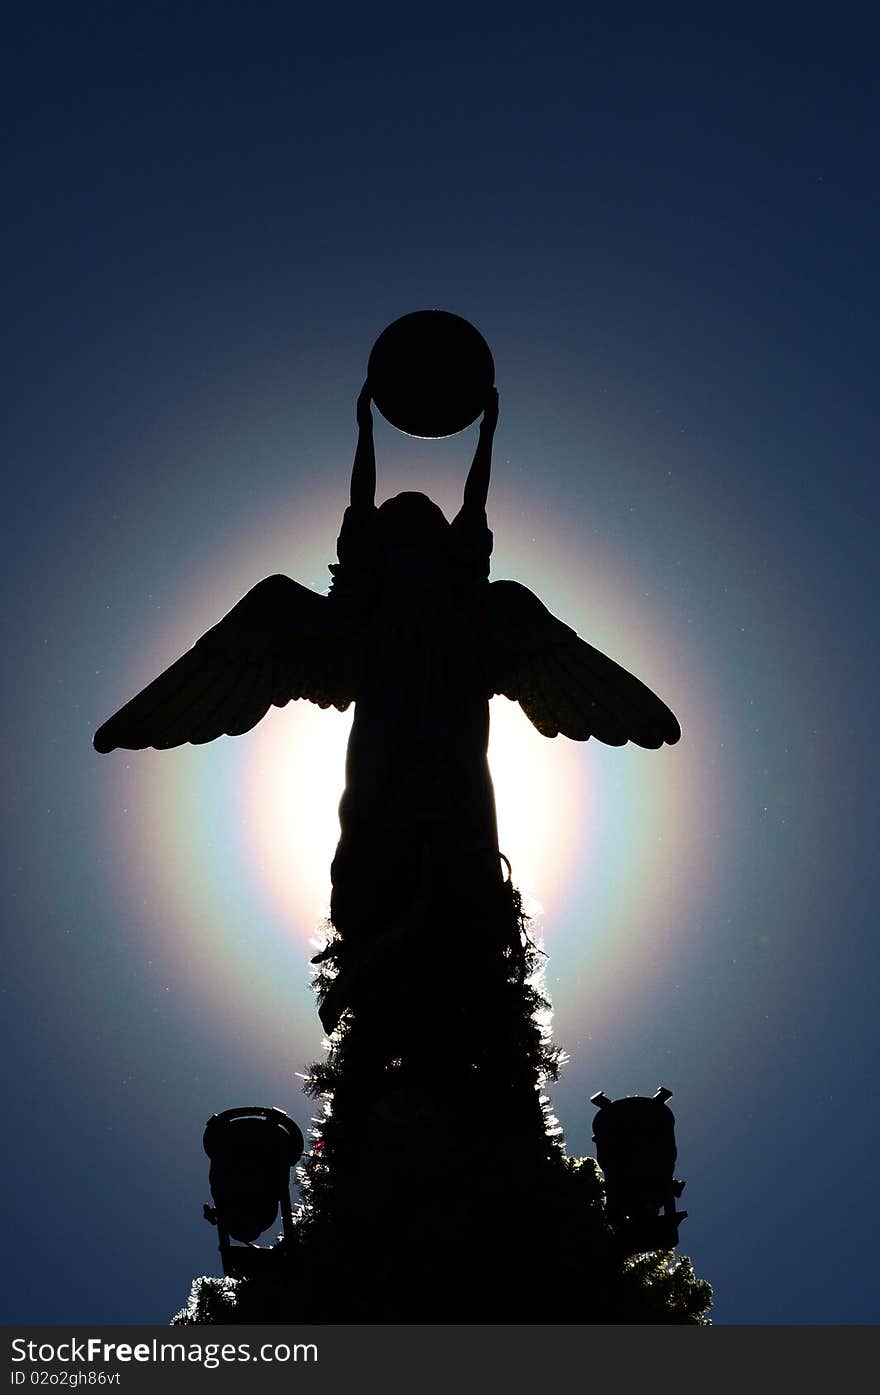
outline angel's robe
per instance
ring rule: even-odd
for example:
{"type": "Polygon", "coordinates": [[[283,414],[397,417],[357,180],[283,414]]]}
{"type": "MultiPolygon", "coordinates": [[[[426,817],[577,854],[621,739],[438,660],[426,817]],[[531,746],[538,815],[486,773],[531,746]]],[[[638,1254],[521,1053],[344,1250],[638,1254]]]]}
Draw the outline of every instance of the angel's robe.
{"type": "Polygon", "coordinates": [[[361,939],[394,920],[414,898],[422,851],[428,845],[441,883],[453,878],[474,897],[501,883],[494,793],[488,764],[489,710],[484,668],[489,559],[493,540],[483,510],[462,509],[450,525],[423,495],[404,495],[378,509],[347,510],[338,545],[339,559],[330,601],[359,613],[364,635],[364,662],[346,760],[346,784],[340,805],[340,840],[332,866],[331,919],[345,939],[361,939]],[[390,504],[399,510],[392,529],[382,527],[390,504]]]}

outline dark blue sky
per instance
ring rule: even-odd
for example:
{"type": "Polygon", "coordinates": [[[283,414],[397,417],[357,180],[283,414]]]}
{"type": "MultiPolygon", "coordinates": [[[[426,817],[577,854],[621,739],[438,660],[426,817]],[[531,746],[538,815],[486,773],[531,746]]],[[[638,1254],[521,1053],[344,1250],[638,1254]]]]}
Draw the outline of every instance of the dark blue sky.
{"type": "MultiPolygon", "coordinates": [[[[191,1276],[214,1267],[213,1235],[199,1218],[208,1183],[199,1132],[211,1111],[254,1099],[309,1117],[292,1073],[320,1054],[320,1030],[306,986],[309,924],[285,925],[253,816],[262,786],[242,750],[275,762],[269,739],[103,762],[90,749],[93,728],[270,570],[324,589],[354,441],[353,407],[372,340],[397,315],[432,305],[467,315],[491,342],[502,400],[490,516],[496,534],[495,575],[517,575],[576,628],[654,685],[682,718],[683,743],[663,757],[552,745],[561,780],[576,769],[552,839],[570,862],[538,876],[558,1037],[573,1059],[553,1097],[572,1153],[591,1151],[589,1094],[674,1092],[689,1218],[680,1245],[715,1288],[718,1323],[873,1323],[876,1319],[876,802],[874,798],[878,219],[877,30],[866,8],[587,6],[338,6],[326,17],[294,3],[23,6],[7,21],[5,239],[9,459],[4,550],[12,659],[6,717],[9,1095],[7,1321],[160,1322],[184,1302],[191,1276]],[[172,823],[187,869],[169,859],[163,831],[172,823]]],[[[380,494],[422,486],[452,508],[472,442],[409,443],[379,423],[380,494]]]]}

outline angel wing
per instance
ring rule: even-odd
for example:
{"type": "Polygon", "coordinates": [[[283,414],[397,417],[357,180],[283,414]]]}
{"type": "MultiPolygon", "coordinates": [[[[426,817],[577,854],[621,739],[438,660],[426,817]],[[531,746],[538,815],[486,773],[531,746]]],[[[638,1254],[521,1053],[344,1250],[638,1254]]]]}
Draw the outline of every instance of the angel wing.
{"type": "Polygon", "coordinates": [[[488,586],[488,611],[487,682],[490,694],[502,694],[518,702],[537,730],[549,738],[561,733],[580,742],[592,736],[609,745],[621,745],[629,741],[651,750],[678,741],[680,726],[670,709],[642,682],[579,637],[575,631],[553,616],[527,587],[512,581],[495,581],[488,586]]]}
{"type": "Polygon", "coordinates": [[[240,735],[257,724],[272,704],[282,707],[294,699],[305,698],[325,708],[332,705],[343,711],[356,698],[361,649],[356,629],[327,598],[280,574],[263,579],[187,652],[101,726],[94,738],[95,749],[104,754],[118,747],[129,749],[165,749],[189,742],[200,745],[223,734],[240,735]]]}

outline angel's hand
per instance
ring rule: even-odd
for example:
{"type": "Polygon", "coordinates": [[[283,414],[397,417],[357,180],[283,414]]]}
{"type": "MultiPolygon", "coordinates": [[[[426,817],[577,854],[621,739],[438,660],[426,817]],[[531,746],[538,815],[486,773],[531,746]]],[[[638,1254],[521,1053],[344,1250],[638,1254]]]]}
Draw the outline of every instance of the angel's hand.
{"type": "Polygon", "coordinates": [[[499,396],[497,388],[493,386],[489,392],[480,428],[489,434],[494,434],[497,424],[499,412],[499,396]]]}
{"type": "Polygon", "coordinates": [[[357,425],[361,429],[371,429],[373,424],[371,405],[371,393],[369,380],[366,380],[357,399],[356,412],[357,425]]]}

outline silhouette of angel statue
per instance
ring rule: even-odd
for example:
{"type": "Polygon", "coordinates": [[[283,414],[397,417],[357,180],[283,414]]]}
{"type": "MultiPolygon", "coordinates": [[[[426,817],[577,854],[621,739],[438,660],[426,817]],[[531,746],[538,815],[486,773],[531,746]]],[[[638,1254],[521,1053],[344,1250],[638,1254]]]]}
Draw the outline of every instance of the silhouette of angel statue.
{"type": "Polygon", "coordinates": [[[99,728],[93,743],[99,752],[199,744],[250,731],[270,709],[300,699],[342,711],[355,704],[339,815],[340,837],[331,868],[331,920],[343,943],[362,947],[428,899],[432,881],[470,904],[492,896],[503,883],[492,783],[488,766],[489,698],[499,693],[517,702],[541,735],[654,748],[679,740],[680,728],[672,712],[649,688],[554,617],[530,590],[513,580],[488,581],[492,537],[485,516],[499,397],[493,386],[486,402],[460,509],[451,523],[424,493],[403,492],[377,506],[370,379],[357,400],[358,439],[329,595],[319,594],[280,574],[260,581],[195,645],[99,728]]]}

